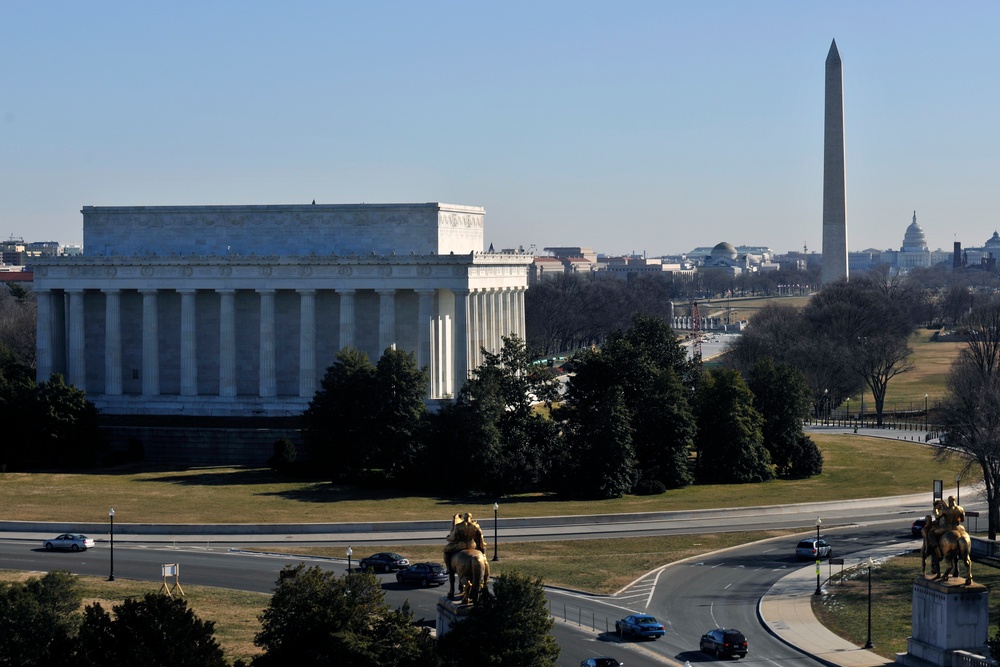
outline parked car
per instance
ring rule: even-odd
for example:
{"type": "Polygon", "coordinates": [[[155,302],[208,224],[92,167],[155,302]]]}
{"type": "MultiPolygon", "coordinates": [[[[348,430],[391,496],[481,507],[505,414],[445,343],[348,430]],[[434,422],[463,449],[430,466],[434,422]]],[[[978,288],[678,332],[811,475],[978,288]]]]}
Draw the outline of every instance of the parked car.
{"type": "Polygon", "coordinates": [[[626,617],[620,620],[615,622],[615,629],[618,634],[623,637],[649,637],[655,639],[665,635],[665,627],[655,617],[644,614],[634,614],[626,617]]]}
{"type": "Polygon", "coordinates": [[[703,635],[700,641],[700,651],[713,655],[719,658],[734,658],[738,659],[746,656],[748,651],[748,643],[744,635],[738,630],[734,629],[716,628],[703,635]]]}
{"type": "Polygon", "coordinates": [[[67,549],[75,552],[95,547],[95,540],[81,534],[63,534],[56,537],[44,541],[43,545],[46,550],[61,549],[67,549]]]}
{"type": "Polygon", "coordinates": [[[797,560],[816,560],[830,557],[832,553],[832,546],[823,538],[818,539],[814,538],[800,540],[796,548],[795,552],[797,560]]]}
{"type": "Polygon", "coordinates": [[[418,584],[424,587],[431,585],[442,585],[448,581],[448,575],[444,566],[437,563],[424,562],[426,563],[415,563],[404,569],[400,570],[396,573],[396,578],[399,583],[403,583],[418,584]]]}
{"type": "Polygon", "coordinates": [[[620,662],[614,658],[606,656],[599,657],[590,658],[581,662],[581,667],[623,667],[624,663],[620,662]]]}
{"type": "Polygon", "coordinates": [[[914,538],[922,538],[922,531],[926,523],[926,517],[916,519],[911,526],[911,533],[914,538]]]}
{"type": "Polygon", "coordinates": [[[404,569],[410,565],[409,560],[398,554],[390,552],[379,552],[360,560],[359,567],[363,570],[375,570],[382,571],[387,573],[392,571],[404,569]]]}

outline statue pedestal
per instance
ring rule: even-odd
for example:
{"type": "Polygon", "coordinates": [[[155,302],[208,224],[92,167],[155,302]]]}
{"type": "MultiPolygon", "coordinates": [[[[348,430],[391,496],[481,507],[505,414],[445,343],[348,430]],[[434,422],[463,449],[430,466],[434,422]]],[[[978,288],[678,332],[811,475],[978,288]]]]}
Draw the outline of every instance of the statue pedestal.
{"type": "Polygon", "coordinates": [[[436,635],[440,637],[447,633],[455,623],[464,619],[470,612],[473,606],[472,604],[463,604],[459,601],[453,600],[446,595],[439,598],[437,605],[436,624],[436,635]]]}
{"type": "Polygon", "coordinates": [[[988,589],[980,584],[964,585],[964,578],[952,578],[945,582],[922,575],[916,578],[913,588],[912,613],[912,636],[908,638],[907,651],[896,655],[896,663],[910,667],[951,666],[953,651],[965,651],[979,655],[983,655],[988,635],[988,589]]]}

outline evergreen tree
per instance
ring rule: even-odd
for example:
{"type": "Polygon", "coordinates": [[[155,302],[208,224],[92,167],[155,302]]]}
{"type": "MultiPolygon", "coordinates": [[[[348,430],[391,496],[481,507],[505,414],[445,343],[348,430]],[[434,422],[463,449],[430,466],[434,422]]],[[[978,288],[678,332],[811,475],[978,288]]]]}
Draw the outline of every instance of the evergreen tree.
{"type": "Polygon", "coordinates": [[[334,481],[354,481],[376,465],[372,444],[372,434],[375,427],[374,410],[376,403],[376,368],[358,348],[344,348],[337,355],[335,363],[328,368],[321,382],[321,387],[302,416],[306,437],[313,451],[324,463],[328,473],[334,481]]]}
{"type": "Polygon", "coordinates": [[[572,430],[567,437],[566,455],[561,457],[560,482],[561,491],[567,495],[602,499],[619,497],[631,491],[638,477],[630,423],[631,416],[625,404],[622,389],[612,384],[598,402],[581,407],[571,425],[572,430]]]}
{"type": "Polygon", "coordinates": [[[397,477],[413,470],[420,444],[420,429],[426,412],[425,399],[427,392],[427,372],[417,367],[415,354],[388,348],[375,366],[375,398],[377,402],[373,409],[377,436],[373,443],[390,474],[397,477]]]}
{"type": "Polygon", "coordinates": [[[79,620],[77,612],[82,600],[82,595],[76,576],[64,571],[53,571],[39,578],[32,577],[23,583],[0,583],[0,667],[43,667],[67,663],[66,657],[72,654],[72,648],[79,620]]]}
{"type": "Polygon", "coordinates": [[[142,599],[129,598],[120,604],[113,606],[114,618],[98,603],[86,606],[78,637],[76,657],[71,663],[92,667],[111,664],[126,667],[225,667],[226,663],[223,652],[214,636],[214,622],[199,620],[183,598],[172,598],[162,593],[146,593],[142,599]]]}
{"type": "Polygon", "coordinates": [[[515,665],[519,667],[555,667],[560,649],[551,632],[555,622],[549,614],[542,582],[515,571],[506,571],[493,580],[492,592],[485,590],[468,617],[451,628],[449,632],[439,639],[439,650],[447,667],[464,667],[468,665],[515,665]]]}
{"type": "Polygon", "coordinates": [[[738,372],[724,369],[714,369],[705,375],[696,393],[696,409],[698,429],[696,440],[698,455],[696,472],[699,481],[707,483],[742,483],[766,481],[774,478],[774,472],[768,452],[763,443],[763,419],[753,405],[754,396],[738,372]]]}
{"type": "Polygon", "coordinates": [[[803,434],[803,420],[808,416],[811,405],[810,391],[799,371],[787,364],[776,364],[772,359],[764,357],[754,366],[749,378],[749,386],[754,396],[754,406],[763,417],[762,432],[765,446],[779,476],[811,476],[822,471],[822,456],[812,441],[803,434]]]}
{"type": "Polygon", "coordinates": [[[412,622],[412,614],[407,606],[394,611],[385,604],[381,585],[374,573],[354,572],[338,577],[333,573],[300,564],[284,568],[268,607],[261,616],[262,628],[253,641],[266,652],[253,660],[253,667],[296,665],[303,667],[435,667],[438,663],[433,641],[427,630],[415,627],[412,622]]]}

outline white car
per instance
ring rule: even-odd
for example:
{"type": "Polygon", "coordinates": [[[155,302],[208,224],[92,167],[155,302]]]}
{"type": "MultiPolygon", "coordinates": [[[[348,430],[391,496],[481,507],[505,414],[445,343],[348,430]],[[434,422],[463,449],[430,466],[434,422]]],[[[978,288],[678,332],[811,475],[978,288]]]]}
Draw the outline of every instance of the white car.
{"type": "Polygon", "coordinates": [[[75,552],[95,547],[95,540],[81,534],[63,534],[51,539],[43,541],[43,545],[46,550],[61,549],[67,549],[75,552]]]}

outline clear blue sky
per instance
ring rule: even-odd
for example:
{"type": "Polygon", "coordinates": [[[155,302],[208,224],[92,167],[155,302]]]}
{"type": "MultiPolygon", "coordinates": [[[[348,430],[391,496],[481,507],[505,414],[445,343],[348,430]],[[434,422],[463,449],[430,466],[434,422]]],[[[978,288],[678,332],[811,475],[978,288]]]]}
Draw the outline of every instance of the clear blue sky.
{"type": "Polygon", "coordinates": [[[719,242],[768,245],[779,251],[821,248],[824,59],[835,37],[845,65],[849,249],[899,247],[914,209],[931,248],[980,245],[1000,226],[1000,3],[736,1],[564,2],[9,2],[0,15],[0,237],[82,242],[82,205],[446,202],[486,207],[486,245],[583,245],[607,252],[673,253],[719,242]]]}

